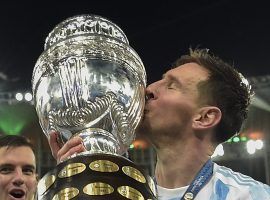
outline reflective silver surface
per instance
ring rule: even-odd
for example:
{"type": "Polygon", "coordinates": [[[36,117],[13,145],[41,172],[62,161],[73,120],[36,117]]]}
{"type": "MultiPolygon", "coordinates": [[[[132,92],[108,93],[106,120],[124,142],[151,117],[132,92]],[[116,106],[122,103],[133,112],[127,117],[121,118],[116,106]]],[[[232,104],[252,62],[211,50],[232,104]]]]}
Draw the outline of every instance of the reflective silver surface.
{"type": "Polygon", "coordinates": [[[100,16],[92,15],[82,15],[69,18],[57,25],[51,32],[46,39],[44,51],[38,59],[34,68],[32,78],[32,87],[34,98],[34,102],[39,120],[44,133],[48,136],[49,130],[55,130],[61,133],[59,140],[64,143],[75,135],[82,137],[88,153],[93,153],[100,152],[104,153],[123,154],[132,142],[135,136],[134,132],[142,116],[144,104],[144,93],[146,82],[146,76],[144,67],[140,58],[137,54],[129,45],[127,38],[121,29],[114,23],[100,16]]]}

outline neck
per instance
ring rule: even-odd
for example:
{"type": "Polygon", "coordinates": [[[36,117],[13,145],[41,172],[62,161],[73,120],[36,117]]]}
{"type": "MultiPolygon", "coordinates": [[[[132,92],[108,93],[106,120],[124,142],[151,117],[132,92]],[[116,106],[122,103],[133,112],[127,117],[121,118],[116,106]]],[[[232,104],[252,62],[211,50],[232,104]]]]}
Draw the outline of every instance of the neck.
{"type": "Polygon", "coordinates": [[[188,141],[183,142],[179,142],[176,144],[166,146],[168,147],[157,148],[157,159],[156,170],[155,172],[158,185],[167,188],[176,188],[186,186],[190,184],[202,167],[207,161],[212,153],[212,148],[206,146],[201,142],[188,141]]]}

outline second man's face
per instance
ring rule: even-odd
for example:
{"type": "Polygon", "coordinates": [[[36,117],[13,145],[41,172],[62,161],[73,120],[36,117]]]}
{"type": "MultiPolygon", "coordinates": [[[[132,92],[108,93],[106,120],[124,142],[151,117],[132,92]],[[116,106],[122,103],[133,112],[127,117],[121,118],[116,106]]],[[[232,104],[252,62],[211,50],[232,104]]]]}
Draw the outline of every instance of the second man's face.
{"type": "Polygon", "coordinates": [[[4,147],[0,148],[0,200],[30,200],[34,199],[35,191],[36,193],[37,180],[35,158],[33,151],[30,147],[23,146],[21,147],[8,147],[10,148],[4,147]]]}

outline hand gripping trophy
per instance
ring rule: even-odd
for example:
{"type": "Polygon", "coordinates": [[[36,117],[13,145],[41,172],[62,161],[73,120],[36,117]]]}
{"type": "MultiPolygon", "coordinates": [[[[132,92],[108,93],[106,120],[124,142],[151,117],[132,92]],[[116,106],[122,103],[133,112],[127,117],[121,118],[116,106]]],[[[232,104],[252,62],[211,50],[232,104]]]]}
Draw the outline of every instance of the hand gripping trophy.
{"type": "Polygon", "coordinates": [[[44,51],[38,59],[34,68],[32,78],[32,87],[34,98],[34,102],[41,127],[47,138],[49,131],[54,130],[60,133],[58,140],[63,143],[75,136],[81,137],[87,151],[76,155],[60,163],[42,177],[38,185],[38,199],[45,200],[67,200],[71,199],[116,200],[120,199],[143,200],[157,199],[156,195],[155,184],[150,176],[134,163],[123,156],[134,139],[134,133],[143,113],[145,97],[146,73],[141,59],[129,45],[128,39],[118,26],[106,18],[95,15],[79,15],[67,19],[57,25],[50,33],[46,39],[44,51]]]}

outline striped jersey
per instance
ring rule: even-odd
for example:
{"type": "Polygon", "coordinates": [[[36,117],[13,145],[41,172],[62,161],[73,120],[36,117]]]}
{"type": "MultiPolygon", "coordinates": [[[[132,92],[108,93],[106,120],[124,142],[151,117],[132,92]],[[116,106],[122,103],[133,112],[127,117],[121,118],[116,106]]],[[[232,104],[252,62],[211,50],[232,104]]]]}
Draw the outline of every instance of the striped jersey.
{"type": "MultiPolygon", "coordinates": [[[[195,200],[270,200],[270,186],[257,181],[250,177],[237,172],[232,171],[231,169],[223,166],[220,166],[214,163],[213,176],[209,181],[199,192],[195,198],[195,200]]],[[[181,200],[184,193],[187,190],[188,186],[183,187],[179,188],[171,189],[164,188],[160,186],[157,186],[158,192],[159,200],[181,200]]]]}

